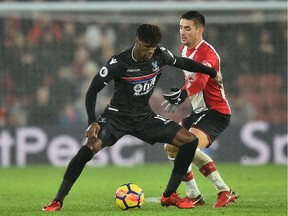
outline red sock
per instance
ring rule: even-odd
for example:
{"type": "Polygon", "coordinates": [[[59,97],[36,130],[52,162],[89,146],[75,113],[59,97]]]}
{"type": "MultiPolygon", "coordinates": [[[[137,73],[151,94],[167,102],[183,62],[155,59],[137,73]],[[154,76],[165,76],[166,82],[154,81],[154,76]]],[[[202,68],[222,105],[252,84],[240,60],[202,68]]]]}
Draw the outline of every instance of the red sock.
{"type": "Polygon", "coordinates": [[[217,170],[215,165],[213,161],[210,162],[201,167],[199,170],[205,177],[212,173],[213,172],[217,170]]]}
{"type": "Polygon", "coordinates": [[[194,176],[192,171],[188,172],[187,172],[184,177],[182,181],[186,182],[191,180],[195,177],[194,176]]]}

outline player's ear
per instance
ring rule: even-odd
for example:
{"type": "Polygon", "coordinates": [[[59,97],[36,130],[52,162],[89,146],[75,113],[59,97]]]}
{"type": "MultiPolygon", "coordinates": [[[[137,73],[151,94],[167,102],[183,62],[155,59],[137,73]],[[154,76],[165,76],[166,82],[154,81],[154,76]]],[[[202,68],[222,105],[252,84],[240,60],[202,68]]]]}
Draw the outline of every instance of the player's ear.
{"type": "Polygon", "coordinates": [[[202,27],[201,26],[198,30],[199,34],[202,35],[204,31],[204,28],[202,27]]]}
{"type": "Polygon", "coordinates": [[[140,42],[139,41],[138,35],[137,37],[136,35],[135,42],[136,43],[140,42]]]}

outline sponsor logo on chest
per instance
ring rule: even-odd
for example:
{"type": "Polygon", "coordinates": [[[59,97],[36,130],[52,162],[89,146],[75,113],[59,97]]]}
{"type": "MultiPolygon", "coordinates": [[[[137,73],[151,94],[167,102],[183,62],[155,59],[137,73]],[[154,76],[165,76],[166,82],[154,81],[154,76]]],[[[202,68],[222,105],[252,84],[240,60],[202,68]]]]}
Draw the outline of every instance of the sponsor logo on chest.
{"type": "Polygon", "coordinates": [[[147,94],[153,89],[156,83],[156,77],[153,77],[152,79],[146,82],[136,84],[133,89],[134,89],[134,96],[146,95],[147,94]]]}
{"type": "Polygon", "coordinates": [[[151,78],[146,80],[146,81],[139,83],[136,84],[133,89],[134,89],[134,96],[146,95],[147,94],[153,89],[156,84],[156,79],[157,75],[156,75],[160,68],[158,65],[157,61],[154,61],[151,63],[152,67],[152,72],[156,74],[151,78]]]}

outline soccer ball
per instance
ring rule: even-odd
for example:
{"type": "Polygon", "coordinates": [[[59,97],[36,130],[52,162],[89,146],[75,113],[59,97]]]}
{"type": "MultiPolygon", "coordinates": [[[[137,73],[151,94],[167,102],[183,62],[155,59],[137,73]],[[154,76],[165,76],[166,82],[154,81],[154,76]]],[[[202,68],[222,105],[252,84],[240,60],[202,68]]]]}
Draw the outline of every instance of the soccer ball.
{"type": "Polygon", "coordinates": [[[137,184],[132,183],[129,183],[121,185],[118,189],[117,189],[115,197],[115,202],[118,207],[123,210],[134,209],[138,209],[143,205],[144,201],[144,194],[142,190],[137,184]]]}

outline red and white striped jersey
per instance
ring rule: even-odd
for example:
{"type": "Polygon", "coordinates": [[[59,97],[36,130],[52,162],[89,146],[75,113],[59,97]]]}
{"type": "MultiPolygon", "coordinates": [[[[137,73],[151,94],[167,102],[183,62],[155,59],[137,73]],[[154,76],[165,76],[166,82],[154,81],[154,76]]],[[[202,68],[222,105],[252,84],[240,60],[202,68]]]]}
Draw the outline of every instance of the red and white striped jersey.
{"type": "MultiPolygon", "coordinates": [[[[218,85],[213,82],[209,75],[204,74],[196,73],[192,71],[191,72],[183,70],[185,79],[185,84],[182,89],[186,89],[194,111],[197,113],[210,109],[215,110],[221,113],[226,114],[231,114],[231,112],[227,99],[226,99],[223,85],[218,85]]],[[[180,49],[182,57],[187,57],[214,69],[221,72],[220,62],[220,58],[218,54],[213,47],[204,40],[201,40],[199,44],[195,47],[189,50],[186,45],[182,45],[180,49]]]]}

